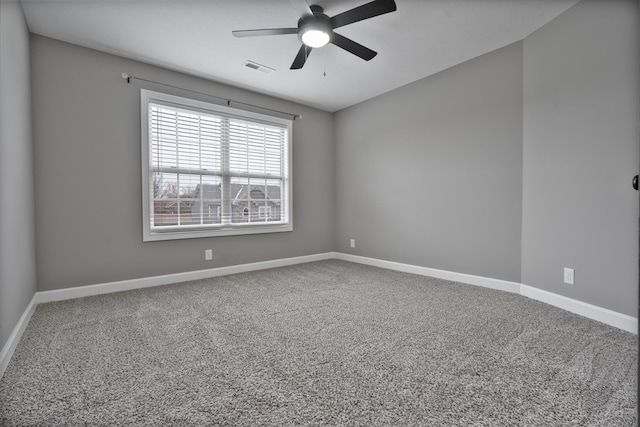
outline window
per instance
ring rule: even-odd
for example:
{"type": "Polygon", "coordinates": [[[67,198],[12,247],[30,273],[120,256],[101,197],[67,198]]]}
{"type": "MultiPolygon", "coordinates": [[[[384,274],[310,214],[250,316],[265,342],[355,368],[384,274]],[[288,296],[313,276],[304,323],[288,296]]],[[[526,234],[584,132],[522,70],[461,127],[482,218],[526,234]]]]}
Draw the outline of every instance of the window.
{"type": "Polygon", "coordinates": [[[271,216],[271,206],[260,206],[259,209],[259,218],[262,220],[268,220],[271,216]]]}
{"type": "Polygon", "coordinates": [[[145,90],[141,90],[142,130],[143,241],[292,231],[291,207],[291,121],[180,97],[145,90]]]}

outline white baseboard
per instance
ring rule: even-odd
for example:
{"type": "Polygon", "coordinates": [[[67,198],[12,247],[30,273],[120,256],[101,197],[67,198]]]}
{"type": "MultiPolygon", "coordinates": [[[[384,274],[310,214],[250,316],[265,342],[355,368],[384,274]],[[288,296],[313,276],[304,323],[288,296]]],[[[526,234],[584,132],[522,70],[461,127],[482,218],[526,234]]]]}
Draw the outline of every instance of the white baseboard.
{"type": "Polygon", "coordinates": [[[520,285],[519,283],[473,275],[430,268],[365,257],[342,253],[336,253],[335,258],[343,260],[409,273],[443,279],[458,282],[514,293],[519,293],[520,285]]]}
{"type": "Polygon", "coordinates": [[[36,295],[34,295],[27,307],[21,316],[0,353],[0,378],[2,378],[12,356],[34,312],[37,304],[36,299],[36,295]]]}
{"type": "Polygon", "coordinates": [[[259,270],[330,259],[337,259],[410,273],[474,285],[523,295],[629,332],[638,334],[638,322],[636,318],[610,310],[519,283],[497,279],[401,263],[337,252],[328,252],[319,254],[266,261],[173,274],[62,289],[58,290],[37,292],[35,296],[37,303],[43,303],[156,286],[259,270]]]}
{"type": "Polygon", "coordinates": [[[99,284],[88,285],[49,291],[36,292],[37,303],[43,303],[97,295],[176,283],[252,271],[286,266],[329,259],[333,259],[336,255],[332,252],[318,254],[259,262],[201,270],[142,278],[99,284]]]}
{"type": "Polygon", "coordinates": [[[69,288],[57,290],[36,292],[11,334],[0,355],[0,378],[1,378],[35,309],[37,304],[130,290],[253,271],[331,259],[337,259],[410,273],[464,283],[519,294],[638,335],[638,319],[634,317],[515,282],[400,263],[336,252],[318,254],[259,262],[180,273],[69,288]]]}
{"type": "Polygon", "coordinates": [[[443,279],[479,286],[515,293],[543,302],[568,311],[638,335],[638,319],[634,317],[553,293],[519,283],[490,278],[423,267],[342,253],[336,253],[334,258],[394,270],[443,279]]]}
{"type": "Polygon", "coordinates": [[[580,301],[550,292],[533,287],[521,284],[520,289],[520,294],[527,297],[546,303],[565,310],[609,325],[637,335],[638,333],[638,319],[634,317],[580,301]]]}

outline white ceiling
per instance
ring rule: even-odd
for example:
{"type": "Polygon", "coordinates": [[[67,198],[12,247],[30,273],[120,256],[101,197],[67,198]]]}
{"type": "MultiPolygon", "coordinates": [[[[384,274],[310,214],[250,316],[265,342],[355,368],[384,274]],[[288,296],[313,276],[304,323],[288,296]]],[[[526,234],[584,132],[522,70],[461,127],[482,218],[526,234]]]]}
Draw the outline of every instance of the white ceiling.
{"type": "MultiPolygon", "coordinates": [[[[233,38],[231,30],[286,27],[296,27],[299,16],[289,0],[211,0],[203,1],[181,0],[165,1],[83,0],[21,0],[29,30],[34,33],[176,70],[333,112],[358,103],[491,51],[521,40],[575,4],[579,0],[396,0],[397,11],[348,25],[335,31],[378,52],[376,57],[367,62],[333,45],[314,50],[301,70],[289,70],[300,45],[296,34],[247,38],[233,38]],[[252,69],[244,65],[248,59],[277,70],[269,75],[252,69]]],[[[332,16],[368,2],[364,0],[308,0],[323,7],[326,14],[332,16]]]]}

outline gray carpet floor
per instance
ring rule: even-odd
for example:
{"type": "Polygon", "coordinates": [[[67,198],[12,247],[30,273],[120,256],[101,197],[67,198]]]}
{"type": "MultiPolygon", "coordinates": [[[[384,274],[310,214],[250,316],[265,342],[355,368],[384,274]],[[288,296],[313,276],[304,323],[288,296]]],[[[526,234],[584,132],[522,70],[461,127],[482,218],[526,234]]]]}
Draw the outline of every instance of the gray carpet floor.
{"type": "Polygon", "coordinates": [[[4,425],[239,425],[459,426],[637,426],[637,336],[518,295],[336,260],[332,260],[39,305],[27,328],[0,383],[0,419],[4,425]]]}

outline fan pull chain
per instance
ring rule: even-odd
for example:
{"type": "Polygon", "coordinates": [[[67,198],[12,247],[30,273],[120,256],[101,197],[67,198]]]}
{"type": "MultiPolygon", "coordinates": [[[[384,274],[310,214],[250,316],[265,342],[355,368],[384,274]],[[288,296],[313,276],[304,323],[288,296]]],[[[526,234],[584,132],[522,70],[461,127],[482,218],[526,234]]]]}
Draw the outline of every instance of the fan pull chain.
{"type": "Polygon", "coordinates": [[[323,73],[323,77],[326,77],[327,73],[326,72],[326,50],[323,50],[323,69],[324,69],[323,73]]]}

